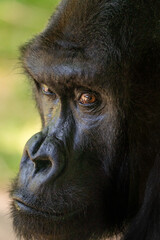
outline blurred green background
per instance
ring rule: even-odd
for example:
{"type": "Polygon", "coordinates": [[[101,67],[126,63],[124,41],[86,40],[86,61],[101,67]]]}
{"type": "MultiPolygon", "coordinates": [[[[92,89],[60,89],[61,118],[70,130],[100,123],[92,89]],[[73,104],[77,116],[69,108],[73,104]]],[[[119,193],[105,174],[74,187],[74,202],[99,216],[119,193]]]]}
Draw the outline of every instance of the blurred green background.
{"type": "Polygon", "coordinates": [[[49,18],[59,1],[60,0],[0,0],[0,185],[4,185],[10,181],[14,177],[17,172],[23,149],[25,143],[31,136],[31,135],[40,130],[40,120],[32,98],[32,95],[30,87],[23,73],[19,59],[19,47],[45,28],[49,18]]]}

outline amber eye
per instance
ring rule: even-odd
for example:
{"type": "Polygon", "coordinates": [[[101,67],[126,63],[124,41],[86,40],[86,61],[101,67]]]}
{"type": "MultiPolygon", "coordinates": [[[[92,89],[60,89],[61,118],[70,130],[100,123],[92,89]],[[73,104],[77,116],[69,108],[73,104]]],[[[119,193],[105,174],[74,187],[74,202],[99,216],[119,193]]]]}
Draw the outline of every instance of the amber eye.
{"type": "Polygon", "coordinates": [[[41,85],[42,92],[46,95],[52,95],[52,96],[56,97],[56,94],[50,90],[48,86],[44,84],[41,85]]]}
{"type": "Polygon", "coordinates": [[[79,101],[80,103],[86,105],[84,104],[88,105],[86,104],[91,104],[95,103],[97,99],[96,100],[96,96],[92,93],[84,93],[86,94],[82,94],[79,101]]]}

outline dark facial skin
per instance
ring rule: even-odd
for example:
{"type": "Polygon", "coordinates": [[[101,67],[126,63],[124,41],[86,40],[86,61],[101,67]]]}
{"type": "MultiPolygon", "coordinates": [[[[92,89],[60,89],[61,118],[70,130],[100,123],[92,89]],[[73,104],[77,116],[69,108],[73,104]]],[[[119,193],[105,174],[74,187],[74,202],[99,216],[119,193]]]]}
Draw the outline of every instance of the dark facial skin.
{"type": "Polygon", "coordinates": [[[52,17],[46,29],[21,49],[23,66],[30,79],[37,106],[42,122],[42,130],[31,138],[26,144],[22,158],[19,173],[13,184],[11,191],[13,225],[18,237],[22,237],[26,240],[102,240],[109,236],[121,233],[123,240],[158,240],[160,235],[159,231],[160,217],[159,211],[160,187],[159,172],[160,126],[160,34],[159,15],[160,2],[119,0],[120,1],[92,0],[64,0],[57,11],[52,17]]]}

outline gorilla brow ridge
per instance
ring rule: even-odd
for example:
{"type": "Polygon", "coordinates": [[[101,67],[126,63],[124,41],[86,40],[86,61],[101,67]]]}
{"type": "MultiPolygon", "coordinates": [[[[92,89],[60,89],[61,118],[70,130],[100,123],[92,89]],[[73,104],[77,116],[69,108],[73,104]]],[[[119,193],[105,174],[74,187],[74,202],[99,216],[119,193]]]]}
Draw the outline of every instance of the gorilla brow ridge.
{"type": "MultiPolygon", "coordinates": [[[[102,88],[102,83],[103,85],[102,79],[100,82],[100,78],[104,78],[101,75],[101,69],[97,69],[97,66],[94,66],[94,64],[89,62],[90,63],[82,64],[81,66],[81,62],[76,65],[76,62],[74,65],[74,62],[70,64],[66,65],[60,64],[55,65],[53,61],[53,65],[49,66],[50,67],[45,66],[45,69],[38,67],[40,70],[40,72],[37,71],[36,74],[32,71],[32,66],[34,63],[32,62],[32,58],[28,57],[27,59],[26,55],[27,49],[30,45],[26,44],[28,45],[22,46],[21,51],[21,55],[20,59],[24,73],[31,81],[35,81],[38,83],[44,83],[49,84],[51,85],[60,83],[62,85],[66,85],[70,86],[76,85],[89,87],[102,88]]],[[[105,83],[106,81],[107,80],[105,76],[105,83]]],[[[78,61],[77,58],[76,61],[78,61]]],[[[35,70],[34,66],[33,67],[35,70]]]]}

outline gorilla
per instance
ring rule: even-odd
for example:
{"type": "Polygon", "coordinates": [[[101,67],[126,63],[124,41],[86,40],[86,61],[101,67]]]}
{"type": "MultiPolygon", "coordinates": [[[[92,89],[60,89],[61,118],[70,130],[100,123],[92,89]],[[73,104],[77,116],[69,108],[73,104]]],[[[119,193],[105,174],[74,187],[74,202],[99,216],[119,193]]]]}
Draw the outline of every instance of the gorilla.
{"type": "Polygon", "coordinates": [[[21,58],[25,72],[30,80],[35,98],[36,104],[41,117],[42,125],[41,131],[33,136],[26,144],[20,166],[18,175],[12,184],[11,193],[12,202],[11,211],[14,229],[19,239],[32,240],[101,240],[118,234],[124,240],[160,240],[160,234],[160,0],[63,0],[50,20],[45,30],[21,48],[21,58]]]}

